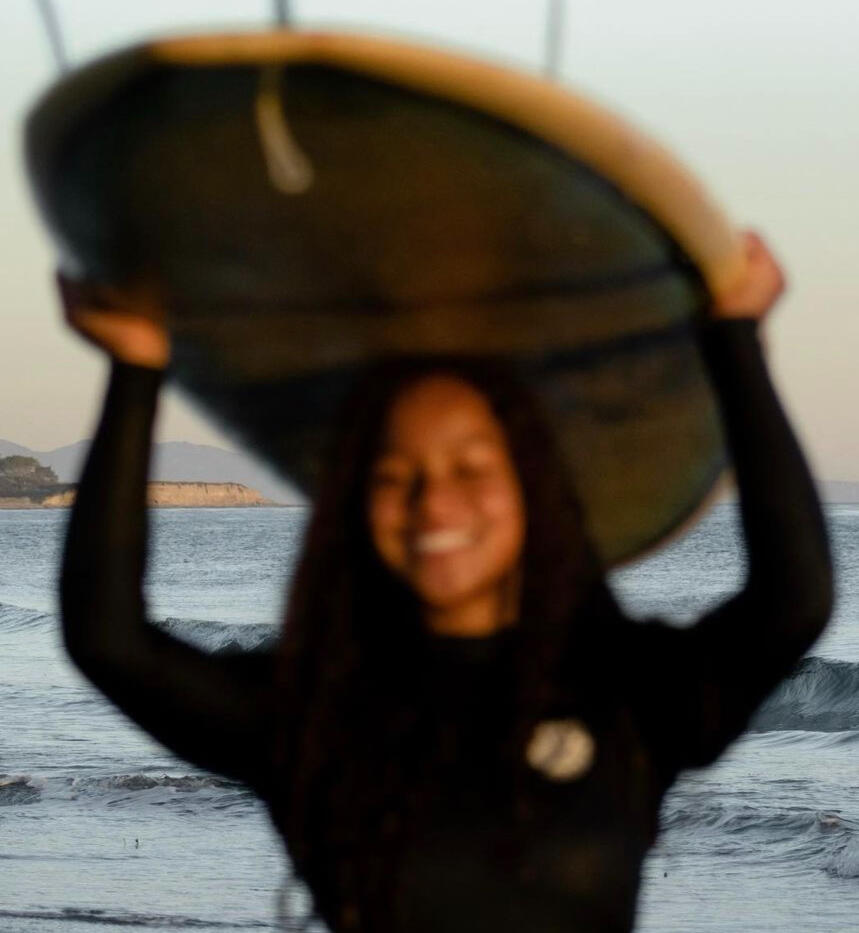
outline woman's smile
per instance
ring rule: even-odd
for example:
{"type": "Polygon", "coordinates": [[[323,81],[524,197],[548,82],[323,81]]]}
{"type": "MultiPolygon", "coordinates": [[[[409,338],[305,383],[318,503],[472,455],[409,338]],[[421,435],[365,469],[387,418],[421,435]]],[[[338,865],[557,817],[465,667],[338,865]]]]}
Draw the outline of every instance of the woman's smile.
{"type": "Polygon", "coordinates": [[[421,533],[409,536],[408,542],[411,552],[421,557],[445,555],[473,546],[477,540],[476,534],[466,529],[456,528],[446,528],[421,533]]]}

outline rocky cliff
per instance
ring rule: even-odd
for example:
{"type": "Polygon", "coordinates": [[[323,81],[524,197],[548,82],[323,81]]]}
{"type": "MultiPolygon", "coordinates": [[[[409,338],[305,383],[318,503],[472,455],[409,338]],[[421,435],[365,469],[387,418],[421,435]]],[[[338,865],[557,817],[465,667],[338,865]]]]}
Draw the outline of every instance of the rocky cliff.
{"type": "MultiPolygon", "coordinates": [[[[258,492],[240,484],[227,483],[158,482],[148,483],[147,497],[150,507],[239,507],[273,505],[258,492]]],[[[38,505],[49,508],[67,507],[73,504],[75,496],[75,488],[60,489],[42,498],[38,505]]]]}
{"type": "MultiPolygon", "coordinates": [[[[44,467],[35,459],[21,456],[0,457],[0,508],[61,508],[70,506],[74,502],[75,490],[74,485],[58,483],[56,475],[52,469],[44,467]]],[[[240,507],[274,505],[257,491],[239,483],[171,482],[148,483],[148,505],[155,507],[240,507]]]]}

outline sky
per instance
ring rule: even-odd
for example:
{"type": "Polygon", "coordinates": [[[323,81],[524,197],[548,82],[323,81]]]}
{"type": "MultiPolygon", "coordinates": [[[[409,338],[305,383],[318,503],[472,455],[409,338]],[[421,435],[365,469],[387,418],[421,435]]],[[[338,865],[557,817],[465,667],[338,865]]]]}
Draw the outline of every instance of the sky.
{"type": "MultiPolygon", "coordinates": [[[[790,289],[768,323],[766,340],[775,381],[821,479],[859,481],[859,278],[859,169],[859,9],[854,0],[821,0],[809,5],[778,0],[725,0],[707,3],[670,0],[568,0],[560,79],[612,108],[666,144],[699,175],[737,224],[763,232],[787,271],[790,289]]],[[[52,291],[52,250],[33,209],[21,167],[20,119],[37,94],[57,74],[34,0],[3,0],[0,10],[0,270],[4,287],[0,333],[0,438],[44,451],[91,435],[104,378],[105,361],[62,327],[52,291]]],[[[306,0],[291,4],[296,25],[365,28],[443,44],[526,69],[543,67],[546,5],[532,0],[306,0]]],[[[273,5],[267,0],[153,0],[136,5],[102,0],[54,0],[72,64],[155,33],[267,25],[273,5]]],[[[170,395],[159,419],[158,438],[225,445],[229,444],[179,398],[170,395]]]]}

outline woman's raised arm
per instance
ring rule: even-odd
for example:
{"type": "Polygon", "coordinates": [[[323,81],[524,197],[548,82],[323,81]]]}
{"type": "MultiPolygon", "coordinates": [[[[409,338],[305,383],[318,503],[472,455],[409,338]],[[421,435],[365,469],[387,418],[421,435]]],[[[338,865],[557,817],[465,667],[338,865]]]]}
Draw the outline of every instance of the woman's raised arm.
{"type": "MultiPolygon", "coordinates": [[[[142,591],[146,552],[146,485],[153,423],[162,373],[161,367],[125,361],[121,337],[106,336],[97,316],[85,321],[71,313],[71,323],[115,357],[101,419],[88,456],[69,524],[62,572],[61,595],[64,639],[69,653],[82,672],[139,725],[179,755],[197,765],[247,782],[265,796],[270,770],[274,712],[274,655],[262,652],[213,656],[170,636],[147,621],[142,591]]],[[[156,338],[146,351],[145,363],[153,363],[152,348],[159,346],[156,338]]],[[[132,338],[132,344],[141,347],[147,342],[132,338]]]]}
{"type": "Polygon", "coordinates": [[[786,676],[823,631],[832,609],[832,570],[825,524],[813,479],[769,379],[757,333],[758,322],[781,291],[780,273],[759,239],[750,237],[747,241],[759,268],[758,280],[735,300],[748,303],[749,315],[740,314],[741,303],[719,311],[702,327],[701,346],[720,404],[738,487],[748,566],[746,583],[740,592],[689,629],[676,629],[657,623],[636,626],[633,636],[639,669],[638,702],[643,721],[657,752],[672,769],[709,763],[744,730],[752,714],[782,678],[786,676]]]}

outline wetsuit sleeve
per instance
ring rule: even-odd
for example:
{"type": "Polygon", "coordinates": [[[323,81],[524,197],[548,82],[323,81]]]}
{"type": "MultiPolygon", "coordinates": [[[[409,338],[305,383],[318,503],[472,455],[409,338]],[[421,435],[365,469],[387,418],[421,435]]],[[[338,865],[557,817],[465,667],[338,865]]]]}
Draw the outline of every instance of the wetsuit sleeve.
{"type": "Polygon", "coordinates": [[[826,530],[814,482],[768,376],[754,320],[711,321],[702,327],[701,346],[719,401],[738,488],[747,560],[747,577],[742,591],[690,628],[680,629],[657,623],[636,625],[630,654],[635,658],[638,710],[655,752],[669,770],[710,763],[744,730],[753,712],[821,634],[832,608],[832,571],[826,530]]]}
{"type": "Polygon", "coordinates": [[[273,712],[274,652],[210,654],[182,642],[147,621],[142,588],[147,542],[146,485],[153,423],[161,375],[154,370],[114,362],[99,426],[88,456],[68,528],[61,582],[62,625],[66,647],[80,670],[126,714],[175,753],[201,767],[243,780],[264,794],[270,770],[273,712]]]}

